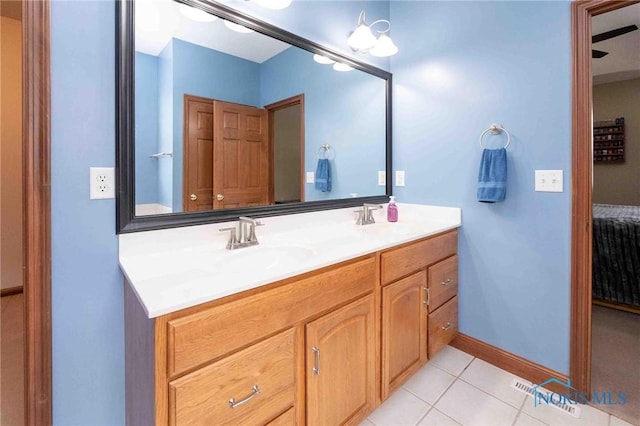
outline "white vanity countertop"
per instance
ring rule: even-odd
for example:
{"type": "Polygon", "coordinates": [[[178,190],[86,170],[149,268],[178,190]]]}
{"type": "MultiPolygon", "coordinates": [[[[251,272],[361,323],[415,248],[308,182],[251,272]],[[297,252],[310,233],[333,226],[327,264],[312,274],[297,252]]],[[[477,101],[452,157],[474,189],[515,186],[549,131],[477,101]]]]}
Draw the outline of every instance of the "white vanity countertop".
{"type": "Polygon", "coordinates": [[[227,296],[407,242],[459,227],[461,223],[461,212],[459,208],[404,204],[398,204],[399,219],[397,223],[386,223],[386,207],[375,212],[376,224],[361,226],[355,225],[354,207],[350,208],[272,217],[259,219],[265,225],[255,228],[260,245],[232,250],[224,249],[230,232],[219,232],[220,228],[230,227],[230,222],[125,234],[119,235],[119,264],[128,281],[148,315],[152,318],[227,296]]]}

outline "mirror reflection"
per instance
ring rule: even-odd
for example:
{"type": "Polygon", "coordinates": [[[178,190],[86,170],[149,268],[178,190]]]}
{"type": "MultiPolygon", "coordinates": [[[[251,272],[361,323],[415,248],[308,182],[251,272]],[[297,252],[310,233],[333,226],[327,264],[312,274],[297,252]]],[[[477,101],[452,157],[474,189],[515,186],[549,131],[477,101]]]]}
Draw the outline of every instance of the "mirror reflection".
{"type": "Polygon", "coordinates": [[[378,171],[385,171],[386,113],[385,80],[365,72],[336,64],[302,49],[229,22],[200,10],[172,1],[138,1],[135,8],[135,215],[143,215],[260,206],[297,202],[381,195],[385,195],[385,186],[378,185],[378,171]]]}

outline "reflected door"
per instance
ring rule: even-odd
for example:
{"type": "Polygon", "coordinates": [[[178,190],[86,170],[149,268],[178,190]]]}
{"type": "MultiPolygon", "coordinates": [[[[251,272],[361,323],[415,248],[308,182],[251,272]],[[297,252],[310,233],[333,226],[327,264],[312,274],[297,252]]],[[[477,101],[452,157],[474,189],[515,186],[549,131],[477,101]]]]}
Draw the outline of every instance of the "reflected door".
{"type": "Polygon", "coordinates": [[[215,100],[213,104],[214,108],[213,195],[213,208],[218,209],[257,206],[269,204],[268,199],[269,177],[269,163],[267,117],[266,110],[258,108],[215,100]]]}
{"type": "Polygon", "coordinates": [[[185,95],[184,100],[185,117],[184,122],[185,129],[184,140],[184,170],[183,211],[190,211],[211,210],[213,201],[213,99],[185,95]]]}

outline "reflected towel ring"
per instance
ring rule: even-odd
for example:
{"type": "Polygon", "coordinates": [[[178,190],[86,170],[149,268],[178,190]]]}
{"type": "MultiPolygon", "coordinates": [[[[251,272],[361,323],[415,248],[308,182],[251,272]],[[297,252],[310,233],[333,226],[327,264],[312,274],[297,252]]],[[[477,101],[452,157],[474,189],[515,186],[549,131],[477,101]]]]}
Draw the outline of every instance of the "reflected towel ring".
{"type": "Polygon", "coordinates": [[[509,132],[505,129],[503,128],[501,124],[493,124],[481,134],[479,139],[479,143],[480,147],[484,149],[485,148],[482,141],[484,136],[489,132],[490,132],[494,135],[496,135],[502,132],[506,133],[507,137],[507,142],[505,146],[503,148],[507,148],[510,144],[511,140],[511,136],[509,132]]]}
{"type": "Polygon", "coordinates": [[[319,159],[331,159],[335,158],[335,150],[333,150],[333,156],[330,156],[330,152],[333,148],[328,144],[323,144],[318,148],[317,155],[319,159]]]}

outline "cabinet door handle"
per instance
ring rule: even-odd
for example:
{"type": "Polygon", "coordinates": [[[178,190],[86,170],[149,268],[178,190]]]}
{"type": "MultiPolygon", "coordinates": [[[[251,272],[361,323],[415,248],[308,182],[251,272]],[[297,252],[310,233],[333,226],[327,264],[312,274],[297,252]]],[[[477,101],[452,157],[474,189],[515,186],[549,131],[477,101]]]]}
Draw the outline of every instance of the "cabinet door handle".
{"type": "Polygon", "coordinates": [[[441,285],[447,286],[449,285],[453,282],[451,278],[447,278],[446,280],[441,282],[441,285]]]}
{"type": "Polygon", "coordinates": [[[237,402],[236,403],[235,398],[230,398],[228,402],[231,408],[235,408],[244,404],[251,400],[253,398],[261,392],[257,384],[252,387],[252,393],[243,399],[237,402]]]}
{"type": "Polygon", "coordinates": [[[315,375],[319,375],[320,373],[320,351],[318,347],[315,346],[311,348],[314,353],[315,361],[315,366],[312,370],[312,371],[315,375]]]}
{"type": "Polygon", "coordinates": [[[451,322],[447,322],[443,327],[442,325],[442,330],[447,330],[451,328],[452,327],[452,323],[451,322]]]}
{"type": "Polygon", "coordinates": [[[425,287],[423,287],[424,294],[425,298],[424,297],[423,304],[425,305],[429,305],[430,294],[429,293],[429,288],[425,287]]]}

